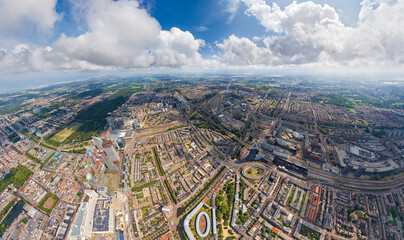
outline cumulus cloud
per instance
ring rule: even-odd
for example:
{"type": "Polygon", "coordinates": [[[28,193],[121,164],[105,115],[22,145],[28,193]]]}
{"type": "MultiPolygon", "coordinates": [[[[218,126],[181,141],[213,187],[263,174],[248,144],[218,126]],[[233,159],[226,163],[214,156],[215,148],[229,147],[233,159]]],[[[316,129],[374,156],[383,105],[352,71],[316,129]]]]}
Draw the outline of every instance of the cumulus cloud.
{"type": "Polygon", "coordinates": [[[69,58],[83,60],[99,65],[110,66],[135,66],[144,67],[148,66],[153,62],[153,58],[148,52],[149,48],[154,48],[159,44],[158,39],[161,29],[159,23],[144,10],[139,8],[138,2],[132,1],[122,1],[114,2],[107,0],[101,0],[92,2],[85,11],[86,15],[85,19],[88,26],[89,31],[77,37],[68,37],[63,35],[58,39],[54,45],[56,50],[65,53],[69,58]]]}
{"type": "MultiPolygon", "coordinates": [[[[175,27],[169,30],[163,30],[158,21],[149,15],[137,0],[71,0],[74,18],[84,25],[84,33],[77,36],[69,36],[62,34],[49,46],[39,47],[21,43],[6,49],[0,49],[0,72],[70,70],[105,70],[126,69],[194,66],[208,68],[216,65],[237,66],[250,66],[259,65],[263,66],[304,65],[327,66],[401,66],[404,62],[404,13],[404,0],[363,0],[357,23],[352,26],[345,26],[340,20],[338,13],[331,6],[316,4],[310,1],[298,3],[294,2],[282,9],[275,3],[268,5],[265,0],[242,0],[247,7],[246,14],[256,18],[266,30],[266,36],[259,36],[249,39],[232,35],[216,45],[220,50],[220,54],[211,60],[203,59],[199,51],[205,44],[203,40],[197,39],[190,32],[181,30],[175,27]]],[[[0,0],[0,35],[14,34],[27,28],[32,28],[39,33],[49,32],[59,17],[55,10],[56,0],[24,0],[14,1],[0,0]]],[[[222,0],[231,23],[239,7],[240,0],[222,0]]],[[[199,31],[207,29],[200,26],[199,31]]]]}
{"type": "Polygon", "coordinates": [[[253,42],[247,38],[240,38],[232,34],[228,39],[226,39],[221,43],[217,44],[218,47],[223,50],[223,54],[220,59],[223,62],[228,63],[234,65],[244,65],[265,64],[269,64],[274,61],[272,61],[272,54],[270,50],[266,48],[259,47],[253,42]]]}
{"type": "Polygon", "coordinates": [[[51,47],[33,48],[25,44],[19,44],[9,51],[5,50],[0,50],[0,69],[4,72],[19,72],[42,71],[65,70],[112,70],[113,68],[93,64],[86,61],[75,59],[70,59],[64,54],[55,50],[51,47]]]}
{"type": "Polygon", "coordinates": [[[257,18],[259,22],[270,34],[262,40],[263,46],[259,46],[248,39],[231,36],[217,46],[222,50],[221,60],[228,63],[241,65],[252,64],[274,65],[320,63],[326,65],[346,65],[351,66],[362,65],[401,65],[404,60],[404,50],[400,45],[404,40],[404,0],[398,0],[394,3],[382,1],[378,1],[377,6],[374,1],[365,0],[361,3],[362,7],[359,16],[359,20],[355,27],[347,27],[341,22],[335,9],[327,5],[319,5],[310,1],[301,3],[294,2],[282,9],[274,2],[271,7],[263,0],[243,0],[247,7],[246,13],[257,18]]]}
{"type": "Polygon", "coordinates": [[[184,32],[177,28],[173,27],[170,31],[161,31],[159,37],[160,43],[158,47],[154,52],[155,60],[155,64],[158,66],[167,66],[176,67],[183,66],[188,64],[193,65],[200,63],[203,61],[202,57],[198,51],[200,47],[204,46],[204,41],[197,39],[188,31],[184,32]]]}
{"type": "Polygon", "coordinates": [[[14,65],[15,71],[32,71],[54,69],[93,70],[102,69],[142,68],[155,67],[178,67],[200,63],[203,59],[198,51],[205,43],[201,40],[197,39],[189,32],[174,28],[168,31],[162,30],[158,21],[149,15],[145,9],[141,9],[138,2],[125,0],[120,1],[104,0],[93,0],[89,1],[78,1],[73,6],[77,17],[85,22],[88,29],[85,33],[78,36],[67,36],[63,34],[55,41],[52,47],[38,48],[31,48],[25,45],[17,46],[11,51],[4,51],[0,58],[0,68],[7,70],[14,65]]]}
{"type": "Polygon", "coordinates": [[[29,28],[33,28],[37,31],[41,33],[45,33],[52,29],[55,22],[57,21],[58,17],[57,13],[55,12],[56,0],[20,0],[16,1],[8,0],[0,0],[0,34],[17,33],[22,33],[25,31],[30,31],[29,28]]]}

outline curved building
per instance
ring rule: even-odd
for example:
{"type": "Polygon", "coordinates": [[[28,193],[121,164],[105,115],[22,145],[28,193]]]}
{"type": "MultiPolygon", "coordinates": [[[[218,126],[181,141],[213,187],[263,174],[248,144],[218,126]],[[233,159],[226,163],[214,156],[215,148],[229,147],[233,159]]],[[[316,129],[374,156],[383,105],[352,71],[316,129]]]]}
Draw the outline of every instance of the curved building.
{"type": "Polygon", "coordinates": [[[207,237],[210,231],[210,220],[209,216],[206,212],[202,211],[204,212],[200,212],[197,216],[195,224],[196,228],[196,232],[198,235],[198,236],[203,238],[207,237]],[[205,217],[206,226],[205,231],[204,233],[201,233],[200,228],[200,221],[201,217],[205,217]]]}
{"type": "Polygon", "coordinates": [[[184,221],[184,230],[189,240],[195,240],[195,238],[192,233],[189,227],[191,218],[200,210],[203,205],[203,202],[200,202],[187,216],[184,221]]]}

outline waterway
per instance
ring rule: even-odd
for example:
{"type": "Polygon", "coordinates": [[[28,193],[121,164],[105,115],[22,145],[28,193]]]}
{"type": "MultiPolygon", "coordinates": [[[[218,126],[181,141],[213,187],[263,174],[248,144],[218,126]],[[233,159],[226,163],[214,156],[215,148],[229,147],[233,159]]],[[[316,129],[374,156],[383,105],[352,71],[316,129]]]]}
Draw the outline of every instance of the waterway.
{"type": "Polygon", "coordinates": [[[0,225],[0,236],[1,238],[7,229],[22,212],[23,211],[23,207],[25,203],[21,200],[19,200],[15,206],[12,209],[0,225]]]}

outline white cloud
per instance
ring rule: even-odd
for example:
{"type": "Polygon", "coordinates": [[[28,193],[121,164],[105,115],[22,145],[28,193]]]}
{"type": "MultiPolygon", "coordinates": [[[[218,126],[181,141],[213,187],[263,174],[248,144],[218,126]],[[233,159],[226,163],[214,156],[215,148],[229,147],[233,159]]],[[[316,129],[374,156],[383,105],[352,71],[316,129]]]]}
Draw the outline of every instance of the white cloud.
{"type": "Polygon", "coordinates": [[[260,47],[248,39],[231,36],[218,46],[223,52],[221,60],[233,64],[245,65],[249,64],[278,65],[317,63],[324,65],[346,65],[351,66],[362,65],[401,65],[404,60],[404,50],[400,43],[404,42],[404,0],[398,0],[394,3],[379,1],[378,5],[368,0],[363,1],[358,24],[354,27],[347,27],[341,22],[335,9],[327,5],[319,5],[310,1],[301,3],[293,2],[282,10],[274,2],[271,7],[263,0],[243,0],[247,7],[246,13],[257,18],[261,25],[265,27],[268,32],[274,32],[279,33],[272,36],[268,36],[263,39],[264,46],[260,47]]]}
{"type": "Polygon", "coordinates": [[[85,61],[74,59],[70,59],[62,53],[56,51],[51,47],[37,48],[31,49],[27,44],[18,44],[11,51],[4,50],[0,50],[0,69],[4,72],[23,72],[42,71],[65,70],[113,70],[112,67],[99,66],[85,61]]]}
{"type": "Polygon", "coordinates": [[[184,32],[179,29],[174,27],[169,31],[161,31],[159,36],[160,44],[159,46],[153,53],[155,60],[154,64],[158,66],[163,66],[178,67],[188,65],[195,65],[203,61],[202,57],[198,51],[200,47],[204,46],[204,41],[197,39],[188,31],[184,32]]]}
{"type": "Polygon", "coordinates": [[[240,38],[232,34],[229,38],[224,40],[223,43],[217,44],[218,47],[223,50],[223,54],[220,59],[223,62],[228,63],[234,65],[243,65],[266,64],[270,64],[273,62],[272,58],[272,54],[270,50],[266,48],[258,47],[255,43],[250,40],[246,38],[240,38]]]}
{"type": "MultiPolygon", "coordinates": [[[[351,27],[343,24],[334,8],[327,5],[319,5],[310,1],[300,3],[294,2],[282,9],[274,3],[270,6],[263,0],[242,0],[247,6],[246,13],[255,17],[266,30],[269,35],[263,37],[243,38],[232,35],[216,45],[222,53],[210,60],[203,59],[198,50],[205,45],[204,40],[196,39],[190,32],[181,30],[175,27],[169,30],[163,30],[157,20],[150,16],[146,10],[140,7],[138,1],[122,0],[118,1],[108,0],[72,0],[74,16],[85,24],[85,33],[78,36],[67,36],[63,34],[50,46],[38,47],[27,44],[17,44],[7,48],[0,40],[3,49],[0,48],[0,72],[50,71],[57,70],[105,70],[172,67],[172,68],[191,67],[210,69],[215,66],[225,67],[238,66],[288,66],[292,65],[331,66],[401,66],[404,62],[404,13],[404,0],[363,0],[358,22],[351,27]]],[[[24,28],[33,27],[35,32],[42,33],[50,31],[58,17],[55,11],[56,0],[24,0],[16,1],[0,0],[0,34],[14,34],[24,28]]],[[[229,14],[229,21],[232,21],[239,7],[240,0],[226,0],[226,10],[229,14]]]]}
{"type": "Polygon", "coordinates": [[[18,33],[20,34],[29,31],[33,28],[38,32],[45,33],[52,29],[55,22],[57,21],[58,17],[57,13],[55,12],[56,0],[20,0],[16,1],[10,0],[0,0],[0,34],[13,34],[18,33]]]}
{"type": "Polygon", "coordinates": [[[199,48],[204,44],[201,40],[196,40],[191,33],[182,31],[177,28],[173,28],[169,31],[162,30],[160,25],[157,21],[149,15],[145,9],[140,9],[137,1],[123,1],[113,2],[110,0],[99,0],[92,3],[87,11],[86,20],[89,29],[90,30],[86,33],[77,37],[67,37],[63,35],[55,44],[55,49],[66,54],[69,58],[83,60],[93,64],[105,66],[121,66],[131,68],[157,66],[179,66],[191,63],[197,60],[202,60],[198,52],[199,48]]]}
{"type": "Polygon", "coordinates": [[[240,4],[240,0],[221,0],[221,3],[225,6],[224,11],[229,15],[227,19],[226,23],[229,24],[232,22],[236,15],[240,4]]]}
{"type": "Polygon", "coordinates": [[[77,37],[67,37],[63,35],[58,39],[54,45],[56,50],[65,53],[69,58],[83,60],[99,65],[110,66],[135,66],[144,67],[148,66],[153,62],[153,58],[148,52],[149,49],[154,48],[159,44],[158,39],[161,29],[160,25],[154,18],[150,17],[146,11],[138,8],[138,3],[134,1],[123,1],[113,2],[109,0],[94,1],[89,5],[89,9],[85,10],[86,14],[86,22],[90,31],[77,37]]]}
{"type": "Polygon", "coordinates": [[[199,32],[203,32],[209,30],[209,28],[203,25],[199,26],[194,29],[199,32]]]}
{"type": "Polygon", "coordinates": [[[198,64],[203,60],[198,51],[204,44],[203,40],[195,39],[191,33],[182,31],[177,28],[173,28],[169,31],[162,30],[158,21],[149,15],[145,9],[141,9],[138,2],[125,0],[120,1],[104,0],[93,0],[89,1],[77,1],[74,6],[78,18],[82,19],[86,24],[89,31],[76,37],[70,37],[62,34],[52,47],[31,49],[27,46],[9,51],[2,58],[0,54],[0,69],[6,70],[14,69],[14,71],[30,71],[60,69],[86,70],[138,68],[159,67],[180,67],[186,65],[198,64]],[[12,65],[17,62],[21,64],[12,65]]]}

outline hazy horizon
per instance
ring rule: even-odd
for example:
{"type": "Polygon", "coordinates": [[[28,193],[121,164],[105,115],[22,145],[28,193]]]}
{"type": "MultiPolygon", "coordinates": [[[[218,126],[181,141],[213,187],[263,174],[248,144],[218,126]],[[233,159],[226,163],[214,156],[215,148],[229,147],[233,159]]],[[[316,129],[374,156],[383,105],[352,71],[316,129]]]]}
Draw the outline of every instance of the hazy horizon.
{"type": "Polygon", "coordinates": [[[0,94],[4,94],[45,87],[45,86],[66,83],[74,81],[82,81],[91,80],[99,78],[112,78],[135,77],[160,76],[194,76],[207,77],[217,75],[221,75],[231,77],[239,76],[274,77],[278,77],[302,79],[310,78],[310,80],[317,81],[333,80],[346,81],[350,83],[368,81],[389,84],[389,82],[393,83],[404,84],[404,78],[401,74],[393,73],[388,74],[384,73],[373,74],[371,73],[366,74],[364,73],[314,73],[287,73],[282,71],[274,72],[269,72],[241,71],[237,73],[231,73],[222,71],[224,72],[184,72],[168,73],[160,72],[139,73],[133,72],[101,72],[103,73],[97,72],[86,73],[82,72],[70,73],[39,73],[8,74],[0,78],[0,94]]]}

